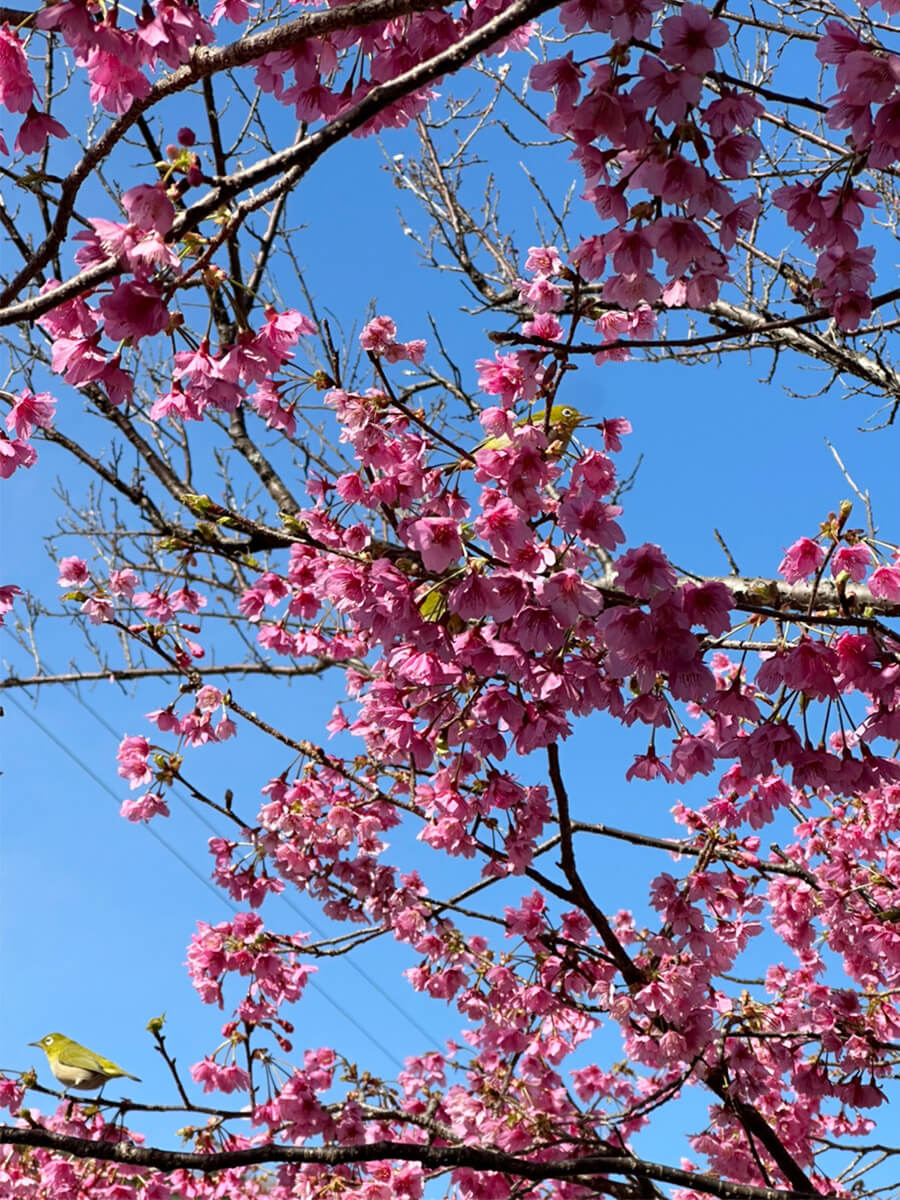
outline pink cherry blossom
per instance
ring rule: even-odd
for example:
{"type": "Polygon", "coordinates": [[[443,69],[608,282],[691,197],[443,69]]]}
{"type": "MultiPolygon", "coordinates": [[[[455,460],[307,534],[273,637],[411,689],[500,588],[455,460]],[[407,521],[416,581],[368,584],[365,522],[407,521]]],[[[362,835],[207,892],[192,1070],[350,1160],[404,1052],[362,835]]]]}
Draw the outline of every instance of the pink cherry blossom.
{"type": "Polygon", "coordinates": [[[84,560],[76,556],[69,556],[60,560],[58,583],[61,587],[74,588],[82,588],[90,583],[90,575],[87,565],[84,560]]]}
{"type": "Polygon", "coordinates": [[[51,362],[54,371],[64,375],[67,382],[74,386],[92,382],[102,376],[107,367],[107,355],[99,349],[100,334],[96,334],[89,338],[75,337],[59,337],[54,341],[51,354],[51,362]]]}
{"type": "Polygon", "coordinates": [[[310,318],[293,309],[281,312],[269,307],[266,311],[266,324],[258,331],[253,347],[261,353],[268,363],[269,369],[273,369],[292,358],[290,350],[302,336],[314,334],[317,328],[310,318]]]}
{"type": "Polygon", "coordinates": [[[147,822],[155,816],[169,817],[169,808],[162,796],[155,793],[147,793],[138,800],[123,802],[120,809],[120,815],[132,823],[147,822]]]}
{"type": "Polygon", "coordinates": [[[637,69],[642,79],[633,88],[630,94],[632,99],[641,106],[655,108],[660,119],[667,122],[676,122],[683,119],[689,106],[694,106],[699,102],[701,94],[701,81],[696,75],[682,69],[670,70],[655,55],[643,54],[637,69]]]}
{"type": "Polygon", "coordinates": [[[149,283],[130,282],[118,285],[112,293],[101,298],[99,307],[104,319],[104,331],[109,338],[138,340],[155,334],[166,328],[169,322],[169,314],[163,303],[158,289],[149,283]]]}
{"type": "Polygon", "coordinates": [[[407,533],[408,544],[421,553],[423,563],[427,570],[439,572],[446,569],[461,557],[463,549],[457,522],[448,518],[429,517],[413,522],[408,526],[407,533]]]}
{"type": "Polygon", "coordinates": [[[892,566],[879,566],[872,573],[869,579],[869,586],[873,595],[891,600],[900,600],[900,563],[892,566]]]}
{"type": "Polygon", "coordinates": [[[396,325],[392,319],[386,316],[374,317],[364,328],[359,338],[360,344],[364,349],[377,354],[383,354],[389,346],[394,343],[396,336],[396,325]]]}
{"type": "Polygon", "coordinates": [[[682,4],[679,16],[666,18],[662,24],[663,56],[667,62],[684,66],[697,74],[703,74],[712,70],[715,64],[714,50],[723,45],[729,38],[728,26],[722,20],[710,16],[709,12],[702,5],[687,2],[682,4]]]}
{"type": "Polygon", "coordinates": [[[204,1093],[216,1092],[231,1093],[237,1090],[246,1090],[249,1085],[249,1077],[246,1070],[234,1064],[230,1065],[220,1065],[209,1059],[192,1065],[190,1069],[191,1076],[195,1083],[202,1083],[204,1093]]]}
{"type": "Polygon", "coordinates": [[[8,584],[4,585],[0,585],[0,624],[2,624],[7,613],[11,611],[16,596],[22,595],[22,589],[16,585],[8,584]]]}
{"type": "Polygon", "coordinates": [[[124,737],[121,743],[117,757],[119,762],[118,774],[129,780],[129,784],[132,789],[150,782],[152,775],[148,762],[151,747],[147,739],[139,735],[133,735],[124,737]]]}
{"type": "Polygon", "coordinates": [[[514,355],[497,355],[494,361],[482,359],[475,364],[479,372],[478,385],[487,394],[500,396],[503,407],[509,407],[518,399],[526,395],[526,386],[524,376],[519,359],[514,355]]]}
{"type": "Polygon", "coordinates": [[[26,387],[14,398],[13,405],[5,420],[7,430],[14,431],[17,438],[29,438],[36,427],[47,428],[52,424],[56,403],[55,399],[48,393],[34,394],[26,387]]]}
{"type": "Polygon", "coordinates": [[[136,185],[123,193],[122,202],[131,222],[140,228],[146,230],[154,230],[164,235],[171,229],[174,218],[174,207],[163,186],[157,183],[136,185]]]}
{"type": "Polygon", "coordinates": [[[215,25],[224,18],[234,23],[244,23],[252,11],[259,8],[259,4],[250,2],[250,0],[218,0],[210,16],[211,24],[215,25]]]}
{"type": "Polygon", "coordinates": [[[92,104],[98,104],[111,113],[121,114],[128,111],[135,99],[141,99],[150,91],[150,85],[146,75],[129,62],[129,55],[120,56],[96,45],[88,51],[85,65],[91,81],[90,96],[92,104]]]}
{"type": "Polygon", "coordinates": [[[17,34],[12,31],[7,23],[0,26],[0,102],[10,113],[28,112],[32,105],[32,98],[36,89],[30,74],[24,49],[17,34]]]}
{"type": "Polygon", "coordinates": [[[788,583],[796,583],[815,573],[823,563],[825,556],[825,551],[819,544],[806,537],[801,537],[788,548],[778,570],[785,578],[788,583]]]}
{"type": "Polygon", "coordinates": [[[39,112],[32,106],[17,134],[15,142],[15,149],[19,152],[26,154],[35,153],[43,149],[50,135],[64,140],[69,134],[65,127],[57,120],[47,113],[39,112]]]}
{"type": "Polygon", "coordinates": [[[672,588],[676,580],[675,572],[658,547],[649,543],[626,552],[617,559],[615,564],[618,583],[625,590],[637,596],[649,598],[658,590],[672,588]]]}
{"type": "Polygon", "coordinates": [[[830,565],[831,574],[835,578],[845,572],[853,581],[860,582],[865,578],[872,560],[871,550],[863,543],[852,544],[839,547],[833,556],[830,565]]]}

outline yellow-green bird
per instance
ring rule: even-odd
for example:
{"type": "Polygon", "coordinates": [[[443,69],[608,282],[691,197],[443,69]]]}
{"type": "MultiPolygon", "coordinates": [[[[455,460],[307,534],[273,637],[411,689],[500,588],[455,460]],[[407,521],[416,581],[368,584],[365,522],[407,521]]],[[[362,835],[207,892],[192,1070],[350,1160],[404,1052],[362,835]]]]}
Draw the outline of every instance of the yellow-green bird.
{"type": "MultiPolygon", "coordinates": [[[[533,425],[549,431],[551,445],[560,455],[564,452],[575,429],[590,418],[570,405],[554,404],[550,410],[548,423],[546,409],[538,409],[516,422],[517,426],[533,425]]],[[[476,449],[500,450],[510,445],[510,439],[507,434],[486,438],[476,449]]]]}
{"type": "Polygon", "coordinates": [[[140,1083],[137,1077],[124,1070],[111,1060],[99,1055],[60,1033],[56,1032],[45,1035],[40,1041],[28,1043],[44,1050],[53,1074],[64,1087],[91,1090],[102,1087],[109,1079],[126,1077],[140,1083]]]}

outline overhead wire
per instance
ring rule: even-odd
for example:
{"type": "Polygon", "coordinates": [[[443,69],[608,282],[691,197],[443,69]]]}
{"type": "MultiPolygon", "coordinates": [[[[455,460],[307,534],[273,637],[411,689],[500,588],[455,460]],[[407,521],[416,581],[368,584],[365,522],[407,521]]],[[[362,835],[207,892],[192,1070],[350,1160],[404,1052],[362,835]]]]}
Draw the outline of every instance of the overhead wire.
{"type": "MultiPolygon", "coordinates": [[[[353,959],[348,957],[342,960],[363,979],[420,1034],[436,1044],[440,1041],[435,1034],[424,1027],[410,1014],[368,973],[353,959]]],[[[315,919],[302,909],[292,896],[282,891],[277,898],[294,912],[302,921],[321,937],[325,937],[329,934],[315,919]]],[[[177,789],[172,788],[179,800],[192,814],[199,821],[215,834],[220,832],[205,813],[186,796],[177,789]]],[[[103,715],[91,706],[76,690],[73,694],[78,703],[102,726],[118,741],[121,735],[106,719],[103,715]]]]}
{"type": "MultiPolygon", "coordinates": [[[[83,760],[43,722],[11,693],[9,698],[18,710],[31,722],[99,787],[117,802],[119,798],[111,787],[83,760]]],[[[329,1005],[387,1058],[402,1070],[404,1064],[393,1051],[388,1048],[321,985],[310,979],[306,985],[323,996],[329,1005]]],[[[142,826],[150,836],[171,855],[196,879],[234,913],[240,911],[232,900],[225,895],[148,822],[142,826]]],[[[350,958],[345,960],[414,1027],[432,1041],[437,1040],[412,1017],[375,981],[350,958]]],[[[282,893],[280,897],[306,923],[316,930],[316,924],[282,893]]],[[[200,820],[215,832],[215,828],[204,815],[196,812],[182,795],[178,799],[200,820]]],[[[78,701],[103,725],[118,736],[100,715],[94,712],[81,697],[77,696],[78,701]]],[[[317,932],[324,933],[319,926],[317,932]]]]}

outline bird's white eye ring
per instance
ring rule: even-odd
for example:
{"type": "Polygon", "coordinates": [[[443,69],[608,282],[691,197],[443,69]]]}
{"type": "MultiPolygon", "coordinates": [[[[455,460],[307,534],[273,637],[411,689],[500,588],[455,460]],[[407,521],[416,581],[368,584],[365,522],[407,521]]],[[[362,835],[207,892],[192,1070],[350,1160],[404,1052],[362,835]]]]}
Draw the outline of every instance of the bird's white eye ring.
{"type": "Polygon", "coordinates": [[[54,1040],[53,1036],[49,1036],[45,1038],[45,1040],[48,1045],[52,1044],[54,1040]]]}

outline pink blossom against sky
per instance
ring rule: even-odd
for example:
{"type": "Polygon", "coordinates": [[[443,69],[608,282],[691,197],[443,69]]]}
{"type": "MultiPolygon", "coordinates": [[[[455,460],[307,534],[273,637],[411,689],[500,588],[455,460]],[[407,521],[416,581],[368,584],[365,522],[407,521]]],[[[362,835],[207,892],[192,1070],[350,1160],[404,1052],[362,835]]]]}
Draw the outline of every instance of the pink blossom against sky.
{"type": "MultiPolygon", "coordinates": [[[[4,788],[17,802],[6,808],[1,908],[29,912],[28,927],[7,930],[11,960],[31,963],[27,979],[7,996],[0,1062],[23,1066],[33,1060],[25,1044],[56,1026],[116,1057],[144,1079],[149,1096],[164,1091],[165,1074],[144,1030],[148,1018],[167,1011],[173,1050],[184,1063],[198,1061],[194,1048],[214,1043],[219,1015],[198,1006],[181,963],[197,917],[212,925],[231,918],[233,905],[207,885],[213,861],[202,849],[211,831],[189,803],[172,804],[169,821],[150,831],[120,819],[119,806],[144,794],[116,775],[116,749],[122,733],[146,732],[145,712],[170,698],[165,684],[136,700],[106,681],[84,693],[84,707],[72,693],[47,689],[38,710],[10,699],[10,754],[4,788]],[[115,970],[84,971],[84,943],[114,948],[115,970]],[[86,864],[72,847],[103,847],[103,869],[86,864]],[[182,846],[202,847],[188,858],[194,873],[174,856],[182,846]]],[[[788,579],[808,577],[809,558],[798,545],[843,498],[847,488],[822,440],[826,434],[886,513],[897,507],[895,438],[858,433],[863,413],[833,392],[812,400],[785,399],[781,385],[804,388],[809,380],[789,367],[770,385],[733,356],[717,368],[606,362],[600,372],[587,364],[568,379],[566,397],[595,419],[627,416],[635,429],[621,453],[634,466],[637,444],[645,457],[620,518],[630,552],[620,568],[650,598],[666,568],[634,548],[658,542],[679,566],[724,574],[728,569],[712,532],[715,523],[746,573],[774,574],[784,559],[788,579]]],[[[355,142],[327,160],[302,183],[302,201],[316,236],[298,233],[297,248],[317,300],[359,323],[373,294],[416,356],[416,339],[431,337],[422,311],[442,304],[443,328],[475,388],[475,360],[488,354],[481,330],[456,313],[448,280],[422,274],[394,217],[396,197],[372,142],[355,142]],[[365,189],[344,186],[350,167],[367,181],[365,189]]],[[[422,1051],[458,1031],[459,1019],[397,982],[401,948],[383,945],[362,957],[364,970],[412,1016],[417,1029],[343,961],[324,964],[293,1013],[309,1046],[338,1045],[388,1075],[411,1050],[422,1051]]],[[[681,791],[665,790],[652,755],[632,764],[643,730],[630,735],[591,716],[564,750],[569,791],[581,816],[616,823],[627,793],[631,822],[658,834],[676,797],[700,805],[708,792],[703,745],[682,744],[672,770],[701,773],[681,791]],[[611,783],[598,788],[597,763],[600,756],[611,783]],[[625,792],[624,775],[638,776],[625,792]]],[[[56,512],[54,494],[34,471],[21,470],[8,482],[3,521],[8,557],[23,564],[16,581],[32,586],[56,583],[56,567],[35,554],[36,537],[56,512]]],[[[206,752],[204,766],[216,795],[231,787],[253,809],[261,782],[252,735],[243,732],[206,752]]],[[[659,223],[651,240],[633,236],[612,239],[604,248],[620,271],[649,270],[651,249],[675,270],[693,250],[676,222],[659,223]]],[[[260,707],[291,705],[298,724],[321,725],[344,691],[339,678],[306,682],[275,699],[264,686],[248,682],[244,694],[260,707]]],[[[698,65],[719,45],[717,26],[688,3],[663,35],[670,65],[698,65]]],[[[407,535],[435,572],[452,566],[462,553],[455,520],[428,517],[407,535]]],[[[158,297],[145,293],[138,313],[112,296],[99,310],[115,338],[148,335],[166,323],[158,297]]],[[[497,138],[492,167],[514,183],[502,191],[524,244],[535,244],[515,151],[497,138]]],[[[611,861],[591,864],[599,901],[612,912],[637,860],[624,850],[611,861]]],[[[287,927],[305,931],[322,918],[306,901],[273,895],[268,901],[287,927]]],[[[497,507],[483,531],[506,551],[522,550],[527,534],[497,507]]],[[[799,236],[829,220],[826,210],[811,212],[807,197],[793,197],[786,214],[799,236]]],[[[862,289],[869,278],[864,254],[832,259],[833,276],[862,289]]],[[[526,935],[535,915],[518,880],[502,893],[526,935]]],[[[561,622],[590,602],[558,582],[555,613],[561,622]]],[[[807,653],[770,668],[814,680],[821,678],[816,661],[807,653]]],[[[524,640],[556,638],[560,632],[527,611],[520,617],[524,640]]],[[[720,165],[737,179],[750,148],[736,142],[720,165]]],[[[67,646],[51,637],[48,667],[65,670],[67,646]]],[[[124,101],[123,80],[103,93],[113,110],[124,101]]],[[[653,79],[674,111],[684,96],[653,79]]],[[[21,673],[29,667],[6,640],[3,649],[21,673]]],[[[839,564],[853,576],[860,556],[846,553],[839,564]]],[[[485,405],[504,402],[500,377],[485,405]]],[[[134,221],[155,198],[135,197],[134,221]]],[[[81,354],[82,378],[101,366],[81,354]]],[[[705,614],[717,613],[714,597],[696,601],[705,614]]],[[[385,134],[388,148],[405,145],[402,134],[385,134]]],[[[195,1069],[199,1087],[211,1079],[209,1067],[195,1069]]],[[[546,288],[539,299],[552,310],[557,298],[546,288]]],[[[113,63],[104,63],[97,78],[116,75],[113,63]]],[[[883,571],[885,594],[900,583],[883,571]]],[[[448,864],[438,878],[449,883],[456,868],[448,864]]],[[[78,402],[72,388],[59,387],[60,396],[78,402]]],[[[156,808],[152,795],[133,816],[156,808]]],[[[73,565],[67,587],[83,582],[73,565]]],[[[226,399],[231,378],[217,383],[226,399]]],[[[400,830],[392,841],[408,851],[400,830]]],[[[55,465],[52,447],[40,451],[55,465]]]]}

